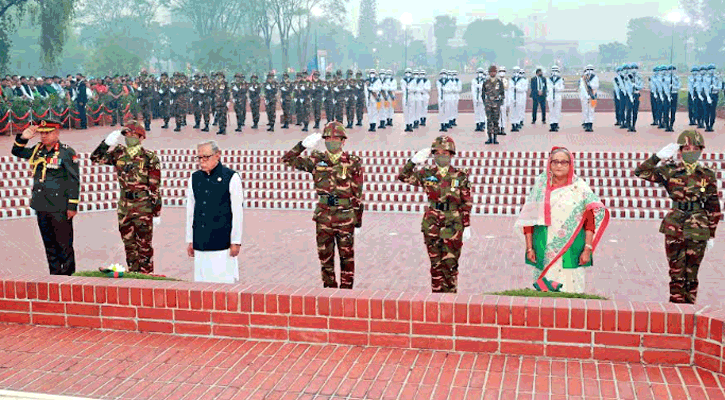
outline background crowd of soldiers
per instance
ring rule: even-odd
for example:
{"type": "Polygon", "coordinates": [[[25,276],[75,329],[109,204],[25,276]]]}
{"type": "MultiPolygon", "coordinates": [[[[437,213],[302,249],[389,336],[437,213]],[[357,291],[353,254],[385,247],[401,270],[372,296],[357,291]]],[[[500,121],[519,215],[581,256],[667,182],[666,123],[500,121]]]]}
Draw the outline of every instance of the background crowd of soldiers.
{"type": "MultiPolygon", "coordinates": [[[[282,81],[277,81],[274,72],[268,72],[265,82],[259,82],[259,77],[253,73],[248,82],[244,74],[236,73],[232,82],[227,82],[224,72],[212,73],[211,77],[204,73],[196,73],[190,78],[177,71],[170,79],[167,73],[162,73],[157,81],[154,76],[143,71],[136,80],[136,94],[146,131],[150,130],[151,121],[156,111],[164,123],[162,128],[167,129],[172,117],[176,121],[174,131],[179,132],[187,123],[187,114],[194,114],[194,129],[200,129],[205,132],[209,132],[209,125],[218,126],[218,134],[225,134],[228,120],[228,103],[232,102],[237,118],[236,132],[240,132],[245,124],[248,99],[254,129],[258,129],[261,102],[264,101],[267,118],[268,131],[274,131],[278,97],[281,104],[280,127],[287,130],[291,124],[302,126],[302,131],[308,131],[309,123],[314,122],[313,129],[318,129],[324,112],[327,122],[347,120],[346,128],[361,126],[366,106],[366,80],[360,72],[347,71],[345,78],[340,69],[327,80],[321,80],[319,71],[314,71],[310,77],[306,71],[296,73],[295,80],[291,80],[289,72],[282,73],[282,81]]],[[[371,130],[392,126],[394,91],[398,89],[392,71],[381,71],[379,96],[386,103],[385,113],[381,112],[379,124],[373,124],[371,130]]],[[[112,111],[112,126],[122,120],[119,98],[123,93],[123,86],[114,82],[109,88],[112,100],[108,106],[112,111]]]]}

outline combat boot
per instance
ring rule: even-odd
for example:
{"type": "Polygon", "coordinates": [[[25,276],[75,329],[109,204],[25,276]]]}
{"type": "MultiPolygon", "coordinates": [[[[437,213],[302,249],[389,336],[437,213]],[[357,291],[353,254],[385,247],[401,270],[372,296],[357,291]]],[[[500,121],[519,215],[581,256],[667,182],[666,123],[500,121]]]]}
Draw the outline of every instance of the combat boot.
{"type": "Polygon", "coordinates": [[[313,128],[314,129],[319,129],[320,125],[320,120],[316,120],[314,125],[313,128]]]}
{"type": "Polygon", "coordinates": [[[215,117],[212,123],[212,126],[216,126],[218,125],[218,121],[216,119],[215,117]]]}
{"type": "Polygon", "coordinates": [[[378,129],[385,129],[385,121],[383,120],[382,119],[379,123],[378,129]]]}
{"type": "Polygon", "coordinates": [[[362,120],[358,120],[358,122],[354,125],[357,126],[363,126],[362,120]]]}
{"type": "Polygon", "coordinates": [[[271,124],[270,124],[268,129],[266,130],[269,132],[274,132],[274,123],[273,123],[271,124]]]}
{"type": "Polygon", "coordinates": [[[150,123],[145,123],[145,131],[149,131],[151,130],[150,125],[150,123]]]}
{"type": "Polygon", "coordinates": [[[559,130],[559,124],[557,123],[553,124],[555,125],[555,131],[558,132],[559,130]]]}
{"type": "Polygon", "coordinates": [[[254,122],[252,127],[250,128],[254,129],[258,129],[258,123],[256,122],[254,122]]]}
{"type": "Polygon", "coordinates": [[[200,130],[203,132],[209,132],[209,124],[207,123],[205,123],[205,127],[202,129],[200,130]]]}
{"type": "Polygon", "coordinates": [[[194,127],[193,125],[193,129],[199,129],[200,127],[200,121],[196,121],[194,127]]]}
{"type": "Polygon", "coordinates": [[[550,124],[550,128],[549,132],[553,132],[557,131],[555,129],[555,124],[550,124]]]}
{"type": "Polygon", "coordinates": [[[168,127],[168,121],[165,121],[164,126],[163,124],[161,128],[164,129],[168,129],[169,125],[168,127]]]}
{"type": "Polygon", "coordinates": [[[407,132],[413,132],[413,129],[411,124],[406,124],[406,127],[404,131],[407,132]]]}
{"type": "Polygon", "coordinates": [[[421,120],[420,125],[422,126],[426,126],[427,119],[428,118],[425,117],[421,118],[421,120]]]}
{"type": "Polygon", "coordinates": [[[454,120],[453,118],[450,124],[452,126],[457,126],[456,121],[455,117],[454,120]]]}
{"type": "Polygon", "coordinates": [[[443,132],[447,132],[447,128],[445,123],[444,125],[442,122],[440,130],[438,131],[443,132]]]}
{"type": "Polygon", "coordinates": [[[304,126],[302,130],[303,132],[307,132],[308,130],[308,124],[309,124],[308,122],[304,122],[304,126]]]}
{"type": "Polygon", "coordinates": [[[242,127],[239,123],[237,127],[235,130],[235,132],[242,132],[242,127]]]}
{"type": "Polygon", "coordinates": [[[487,144],[493,144],[494,142],[493,137],[494,136],[489,133],[488,136],[488,140],[484,143],[487,144]]]}
{"type": "Polygon", "coordinates": [[[224,129],[220,129],[217,133],[217,135],[226,135],[226,131],[224,129]]]}
{"type": "Polygon", "coordinates": [[[347,126],[346,124],[346,129],[352,129],[353,127],[353,123],[349,121],[348,122],[347,126]]]}
{"type": "Polygon", "coordinates": [[[289,127],[287,122],[285,120],[285,123],[280,127],[283,129],[288,129],[288,127],[289,127]]]}
{"type": "Polygon", "coordinates": [[[494,135],[494,141],[496,140],[496,136],[500,135],[505,137],[506,133],[503,129],[504,128],[500,128],[498,133],[494,135]]]}
{"type": "Polygon", "coordinates": [[[376,127],[375,123],[371,123],[370,126],[369,130],[367,131],[372,132],[376,132],[376,127]]]}
{"type": "Polygon", "coordinates": [[[179,124],[178,123],[174,129],[175,132],[180,132],[181,130],[181,128],[179,124]]]}
{"type": "Polygon", "coordinates": [[[393,119],[391,118],[389,118],[387,124],[387,125],[392,127],[393,125],[393,119]]]}

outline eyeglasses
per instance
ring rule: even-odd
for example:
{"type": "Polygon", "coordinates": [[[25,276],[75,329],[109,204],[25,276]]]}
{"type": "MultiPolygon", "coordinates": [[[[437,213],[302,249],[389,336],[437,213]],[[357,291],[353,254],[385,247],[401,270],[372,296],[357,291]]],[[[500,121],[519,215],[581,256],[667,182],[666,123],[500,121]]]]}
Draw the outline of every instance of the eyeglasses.
{"type": "Polygon", "coordinates": [[[562,161],[556,160],[552,160],[551,163],[552,165],[567,166],[570,164],[570,161],[566,160],[560,160],[562,161]]]}
{"type": "Polygon", "coordinates": [[[204,155],[196,156],[197,161],[206,161],[208,160],[216,154],[211,154],[213,155],[204,155]]]}

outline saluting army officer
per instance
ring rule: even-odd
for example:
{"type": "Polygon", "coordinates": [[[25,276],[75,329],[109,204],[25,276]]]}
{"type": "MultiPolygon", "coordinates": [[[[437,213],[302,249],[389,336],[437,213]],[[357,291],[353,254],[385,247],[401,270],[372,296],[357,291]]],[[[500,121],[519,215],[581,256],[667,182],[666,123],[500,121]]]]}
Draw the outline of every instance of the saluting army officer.
{"type": "Polygon", "coordinates": [[[91,154],[91,162],[113,166],[116,172],[121,190],[117,211],[119,223],[119,229],[125,249],[128,271],[150,274],[154,272],[152,239],[153,235],[153,226],[160,224],[160,214],[162,205],[160,189],[160,162],[155,152],[142,148],[141,141],[147,137],[144,128],[134,121],[130,121],[123,130],[116,130],[110,133],[91,154]],[[125,146],[117,144],[122,135],[125,137],[125,146]]]}
{"type": "Polygon", "coordinates": [[[72,275],[75,271],[75,258],[73,246],[73,226],[72,221],[77,212],[80,186],[79,159],[75,151],[67,145],[59,142],[59,131],[62,125],[57,120],[45,119],[37,122],[17,135],[12,150],[13,155],[28,160],[33,170],[34,180],[30,207],[35,210],[38,223],[45,249],[51,275],[72,275]],[[28,142],[39,132],[41,136],[41,142],[29,147],[28,142]]]}
{"type": "Polygon", "coordinates": [[[470,238],[470,215],[472,207],[471,189],[467,171],[460,170],[450,165],[451,157],[456,153],[454,140],[448,136],[438,136],[431,147],[418,151],[406,164],[397,179],[403,182],[416,186],[422,186],[429,200],[423,217],[421,230],[431,263],[431,283],[433,292],[457,292],[458,263],[461,253],[463,241],[470,238]],[[433,151],[435,166],[429,166],[418,169],[414,168],[427,160],[433,151]]]}
{"type": "Polygon", "coordinates": [[[669,144],[636,168],[634,174],[641,178],[659,184],[665,188],[673,202],[672,209],[664,218],[659,231],[665,235],[665,247],[670,269],[670,302],[694,304],[697,296],[699,267],[707,248],[712,246],[717,226],[722,214],[718,196],[717,177],[714,171],[698,163],[699,158],[704,147],[704,138],[697,130],[686,130],[681,133],[676,143],[669,144]],[[662,165],[658,166],[659,160],[668,160],[662,165]],[[678,153],[681,160],[672,160],[678,153]]]}
{"type": "Polygon", "coordinates": [[[319,196],[319,202],[314,212],[313,219],[316,223],[318,255],[322,265],[322,279],[324,288],[337,288],[334,266],[334,249],[337,244],[340,260],[340,288],[352,289],[354,280],[354,235],[362,225],[363,205],[363,196],[362,191],[364,178],[361,159],[342,150],[346,137],[345,129],[341,122],[333,121],[324,128],[323,134],[315,133],[307,137],[284,155],[282,160],[284,164],[312,174],[316,192],[319,196]],[[301,153],[316,146],[324,138],[327,152],[313,150],[309,157],[302,157],[301,153]]]}

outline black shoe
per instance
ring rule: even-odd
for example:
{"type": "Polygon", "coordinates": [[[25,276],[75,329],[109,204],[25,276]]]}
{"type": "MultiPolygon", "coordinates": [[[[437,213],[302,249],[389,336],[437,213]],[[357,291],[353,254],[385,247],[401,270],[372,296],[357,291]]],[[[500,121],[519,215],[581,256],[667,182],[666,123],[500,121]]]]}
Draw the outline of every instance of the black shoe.
{"type": "Polygon", "coordinates": [[[451,126],[457,126],[456,121],[456,119],[453,119],[451,123],[450,122],[451,126]]]}
{"type": "Polygon", "coordinates": [[[387,120],[387,125],[392,127],[393,126],[393,122],[392,118],[391,118],[387,120]]]}
{"type": "MultiPolygon", "coordinates": [[[[316,121],[313,127],[313,129],[319,129],[320,125],[319,126],[320,121],[316,121]]],[[[361,122],[360,125],[362,125],[361,122]]]]}
{"type": "Polygon", "coordinates": [[[654,121],[649,125],[651,126],[655,126],[659,125],[658,122],[654,121]]]}
{"type": "Polygon", "coordinates": [[[207,124],[204,125],[206,126],[202,129],[200,130],[204,132],[209,132],[209,125],[207,124]]]}
{"type": "Polygon", "coordinates": [[[283,129],[287,129],[289,128],[288,123],[286,123],[282,125],[281,128],[283,129]]]}
{"type": "Polygon", "coordinates": [[[553,132],[557,131],[555,129],[555,124],[550,124],[550,128],[549,132],[553,132]]]}
{"type": "Polygon", "coordinates": [[[347,124],[346,129],[352,129],[353,127],[353,126],[352,122],[348,122],[348,126],[347,124]]]}
{"type": "Polygon", "coordinates": [[[379,124],[378,129],[385,129],[385,121],[383,120],[384,121],[380,121],[379,124]]]}
{"type": "Polygon", "coordinates": [[[164,129],[168,129],[168,123],[167,123],[161,126],[163,127],[160,128],[164,129]]]}
{"type": "Polygon", "coordinates": [[[194,125],[193,128],[194,129],[199,129],[200,127],[199,123],[198,123],[194,125]]]}
{"type": "Polygon", "coordinates": [[[371,123],[369,128],[368,131],[369,132],[376,132],[376,125],[373,123],[371,123]]]}
{"type": "Polygon", "coordinates": [[[405,130],[403,131],[408,132],[413,132],[413,129],[411,124],[407,124],[405,130]]]}
{"type": "Polygon", "coordinates": [[[441,128],[440,128],[439,132],[447,132],[446,124],[441,124],[441,128]]]}
{"type": "Polygon", "coordinates": [[[212,126],[218,126],[218,121],[214,120],[216,121],[213,121],[212,126]]]}
{"type": "Polygon", "coordinates": [[[554,125],[555,132],[558,132],[559,130],[559,125],[560,124],[556,123],[554,125]]]}
{"type": "Polygon", "coordinates": [[[507,135],[505,131],[502,130],[501,129],[497,135],[505,136],[507,135]]]}
{"type": "Polygon", "coordinates": [[[274,132],[274,124],[271,124],[267,130],[269,132],[274,132]]]}
{"type": "Polygon", "coordinates": [[[494,135],[493,142],[493,144],[499,144],[499,141],[498,143],[496,136],[498,135],[494,135]]]}
{"type": "Polygon", "coordinates": [[[308,123],[306,122],[305,121],[304,126],[302,130],[303,132],[307,132],[308,130],[308,123]]]}
{"type": "Polygon", "coordinates": [[[427,118],[422,118],[420,122],[420,126],[426,126],[426,122],[427,118]]]}
{"type": "Polygon", "coordinates": [[[486,140],[485,144],[493,144],[494,142],[494,141],[491,135],[489,135],[489,137],[487,141],[486,140]]]}
{"type": "Polygon", "coordinates": [[[631,132],[636,132],[636,129],[633,127],[631,127],[626,131],[631,132]]]}
{"type": "Polygon", "coordinates": [[[414,129],[417,129],[418,128],[420,124],[419,121],[415,120],[417,121],[414,121],[413,126],[414,129]]]}
{"type": "MultiPolygon", "coordinates": [[[[149,131],[151,130],[149,125],[148,124],[145,128],[145,131],[149,131]]],[[[83,128],[86,129],[88,128],[83,128]]]]}
{"type": "Polygon", "coordinates": [[[235,132],[242,132],[242,129],[240,125],[238,125],[238,126],[235,130],[235,132]]]}
{"type": "Polygon", "coordinates": [[[355,125],[356,126],[363,126],[363,125],[362,121],[358,121],[355,125]]]}
{"type": "Polygon", "coordinates": [[[113,123],[109,126],[113,127],[116,126],[116,123],[113,123]]]}
{"type": "Polygon", "coordinates": [[[536,121],[537,120],[532,120],[531,125],[535,125],[536,121]]]}
{"type": "Polygon", "coordinates": [[[258,124],[256,123],[255,122],[251,128],[254,129],[258,129],[258,124]]]}
{"type": "Polygon", "coordinates": [[[616,121],[614,125],[616,126],[620,126],[621,125],[620,121],[616,121]]]}
{"type": "Polygon", "coordinates": [[[544,120],[542,120],[542,124],[545,125],[546,125],[546,121],[544,120]]]}
{"type": "Polygon", "coordinates": [[[222,129],[220,129],[217,133],[217,135],[226,135],[226,131],[222,129]]]}
{"type": "Polygon", "coordinates": [[[704,124],[701,124],[701,123],[696,126],[700,129],[705,128],[704,124]]]}
{"type": "Polygon", "coordinates": [[[180,132],[181,130],[180,126],[177,125],[176,129],[175,127],[174,130],[176,132],[180,132]]]}

